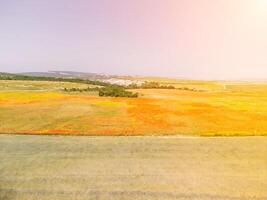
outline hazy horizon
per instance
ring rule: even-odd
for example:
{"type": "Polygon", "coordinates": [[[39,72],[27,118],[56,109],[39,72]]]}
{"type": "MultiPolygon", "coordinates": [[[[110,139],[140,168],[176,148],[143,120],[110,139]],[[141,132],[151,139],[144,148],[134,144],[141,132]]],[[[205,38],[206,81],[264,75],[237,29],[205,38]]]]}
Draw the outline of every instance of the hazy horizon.
{"type": "Polygon", "coordinates": [[[0,0],[0,51],[1,55],[0,62],[0,71],[7,72],[72,71],[121,75],[159,76],[164,77],[179,77],[191,79],[228,80],[234,79],[245,80],[267,79],[267,61],[266,57],[267,47],[267,0],[137,0],[133,1],[115,0],[54,0],[38,1],[0,0]]]}

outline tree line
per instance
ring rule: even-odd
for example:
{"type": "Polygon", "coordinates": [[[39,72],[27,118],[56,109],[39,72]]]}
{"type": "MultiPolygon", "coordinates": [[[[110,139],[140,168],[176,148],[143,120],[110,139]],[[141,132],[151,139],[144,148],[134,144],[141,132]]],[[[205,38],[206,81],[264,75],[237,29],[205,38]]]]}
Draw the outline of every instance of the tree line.
{"type": "Polygon", "coordinates": [[[175,87],[171,85],[161,85],[160,83],[156,82],[149,82],[147,81],[145,82],[140,85],[135,84],[131,84],[128,86],[126,87],[129,89],[175,89],[175,87]]]}
{"type": "Polygon", "coordinates": [[[138,93],[134,93],[129,91],[126,91],[124,87],[116,85],[108,85],[110,86],[101,87],[89,88],[91,87],[85,88],[64,88],[64,91],[67,92],[84,92],[97,91],[99,96],[104,96],[117,97],[121,97],[136,98],[138,97],[138,93]]]}
{"type": "Polygon", "coordinates": [[[83,79],[73,78],[63,78],[53,77],[35,76],[31,76],[12,74],[3,73],[1,74],[0,75],[0,80],[17,80],[34,81],[51,81],[64,82],[81,83],[94,85],[103,86],[107,86],[111,84],[103,82],[102,81],[94,80],[83,79]]]}

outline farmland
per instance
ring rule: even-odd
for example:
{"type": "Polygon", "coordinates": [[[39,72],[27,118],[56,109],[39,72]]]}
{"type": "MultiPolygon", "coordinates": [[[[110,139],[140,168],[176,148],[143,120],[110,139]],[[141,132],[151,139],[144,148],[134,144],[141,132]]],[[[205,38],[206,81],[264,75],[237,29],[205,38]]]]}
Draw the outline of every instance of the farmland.
{"type": "Polygon", "coordinates": [[[183,200],[193,199],[198,200],[267,200],[267,156],[267,137],[175,137],[114,137],[40,136],[18,135],[0,135],[0,200],[52,200],[74,199],[83,200],[88,199],[111,200],[134,200],[138,199],[153,200],[172,200],[176,199],[183,200]]]}
{"type": "Polygon", "coordinates": [[[161,84],[172,85],[177,89],[135,89],[130,91],[139,92],[139,98],[127,98],[99,97],[96,92],[81,92],[68,93],[64,92],[63,88],[87,88],[88,84],[48,81],[28,81],[4,80],[0,81],[0,133],[19,134],[48,134],[97,135],[107,135],[111,136],[120,135],[197,135],[204,136],[267,135],[267,93],[267,83],[235,82],[193,81],[170,79],[145,78],[145,80],[161,82],[161,84]]]}
{"type": "Polygon", "coordinates": [[[267,85],[263,83],[196,81],[162,79],[151,79],[167,86],[172,85],[176,89],[133,89],[127,90],[139,94],[138,98],[102,97],[95,90],[78,90],[71,92],[71,88],[91,88],[99,86],[73,82],[6,80],[0,82],[0,199],[11,200],[44,200],[53,199],[57,200],[70,199],[112,199],[117,200],[146,199],[150,200],[163,199],[226,200],[266,200],[267,168],[266,164],[267,142],[265,135],[267,135],[267,85]],[[234,136],[232,137],[195,137],[197,136],[234,136]]]}

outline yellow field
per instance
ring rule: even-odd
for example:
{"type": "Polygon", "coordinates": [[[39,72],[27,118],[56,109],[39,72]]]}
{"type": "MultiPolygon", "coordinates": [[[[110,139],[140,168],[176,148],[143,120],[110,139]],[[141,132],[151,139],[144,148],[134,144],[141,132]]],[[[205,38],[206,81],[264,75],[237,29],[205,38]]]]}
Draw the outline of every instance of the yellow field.
{"type": "MultiPolygon", "coordinates": [[[[177,88],[184,87],[197,89],[202,91],[192,91],[177,89],[173,90],[159,89],[146,89],[136,90],[142,95],[138,98],[121,98],[99,97],[94,93],[65,93],[61,91],[61,86],[55,86],[53,82],[43,83],[47,88],[40,90],[26,90],[21,87],[14,87],[14,85],[24,85],[27,89],[27,85],[36,83],[21,81],[17,82],[11,81],[0,81],[0,133],[52,134],[73,134],[96,135],[193,135],[213,136],[224,135],[230,136],[235,135],[267,135],[267,84],[263,83],[248,83],[193,81],[184,81],[164,79],[160,82],[167,84],[173,83],[177,88]]],[[[79,87],[85,87],[82,83],[79,87]]],[[[42,84],[39,88],[45,88],[42,84]]],[[[43,82],[37,82],[39,85],[43,82]]]]}

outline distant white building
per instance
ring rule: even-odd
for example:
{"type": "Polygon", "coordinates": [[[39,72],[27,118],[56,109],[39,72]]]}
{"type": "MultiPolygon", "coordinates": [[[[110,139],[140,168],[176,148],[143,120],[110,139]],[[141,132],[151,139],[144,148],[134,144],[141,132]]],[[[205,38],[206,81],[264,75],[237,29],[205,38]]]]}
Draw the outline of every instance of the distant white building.
{"type": "Polygon", "coordinates": [[[132,84],[137,84],[135,85],[140,86],[145,82],[143,81],[136,80],[132,80],[120,79],[113,78],[109,79],[103,80],[102,81],[107,83],[119,85],[124,86],[128,86],[132,84]]]}

